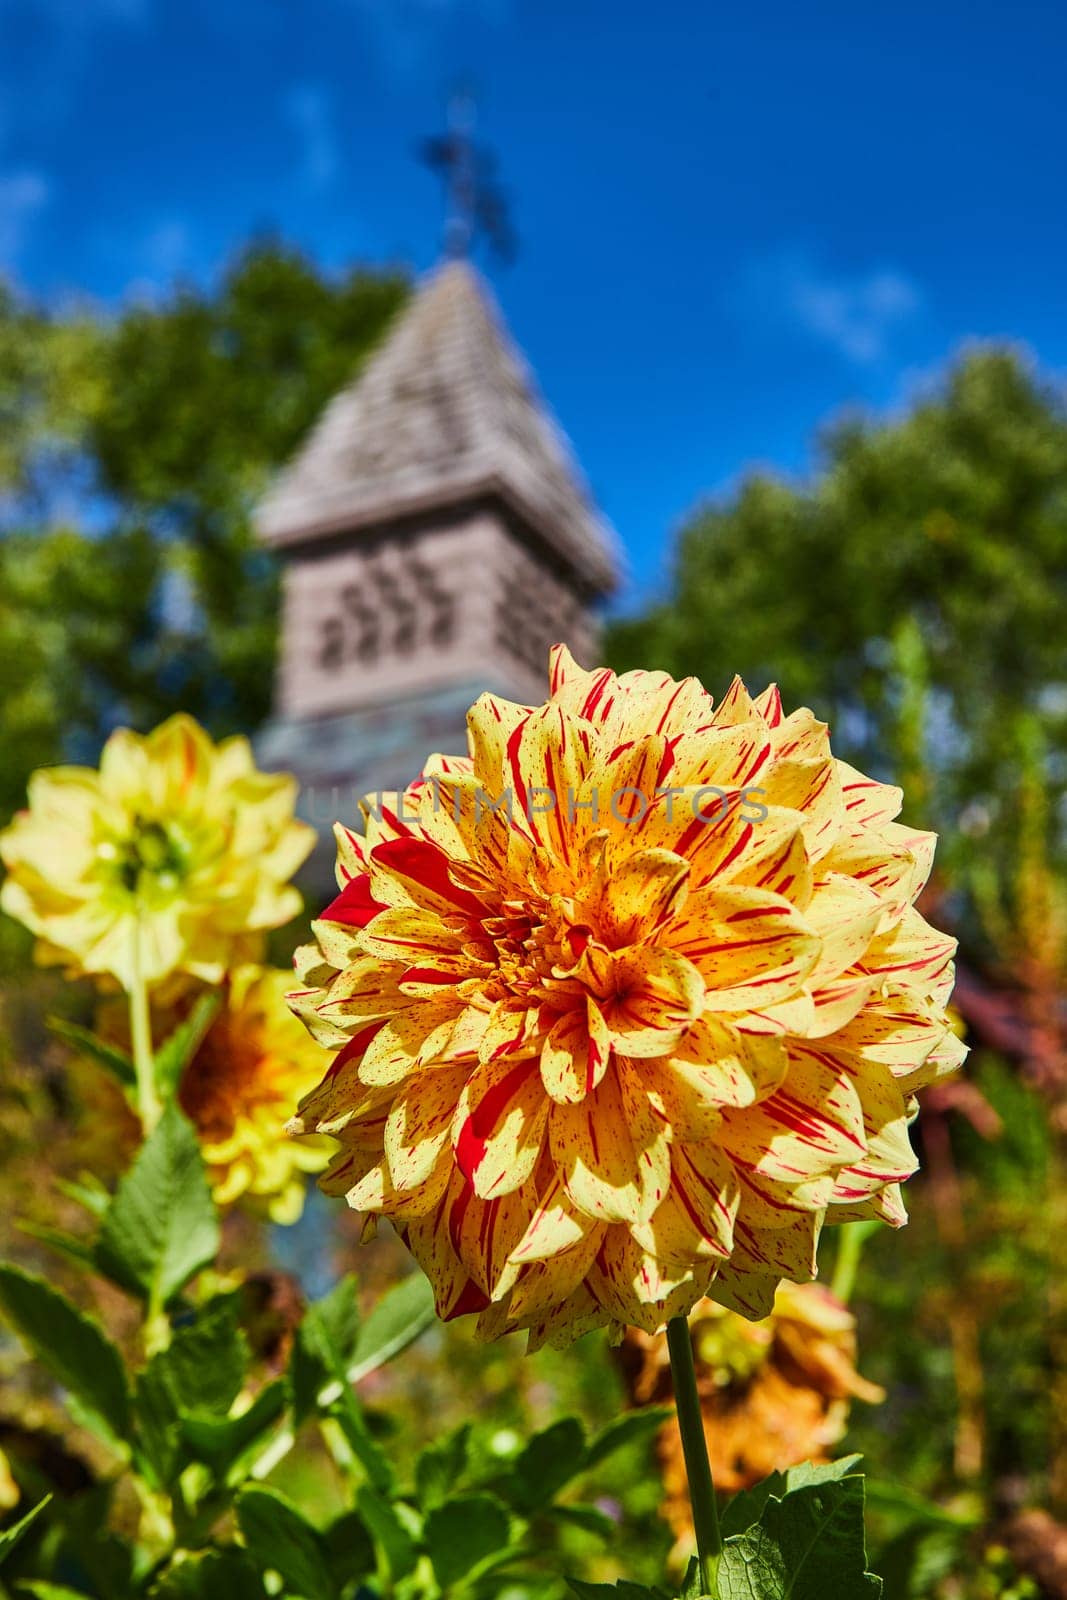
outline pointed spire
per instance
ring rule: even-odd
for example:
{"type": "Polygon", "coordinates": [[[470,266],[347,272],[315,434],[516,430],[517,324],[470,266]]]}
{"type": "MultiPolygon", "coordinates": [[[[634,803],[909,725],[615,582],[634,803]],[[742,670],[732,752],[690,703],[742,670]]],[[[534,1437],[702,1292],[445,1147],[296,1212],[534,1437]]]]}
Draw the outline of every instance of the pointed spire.
{"type": "Polygon", "coordinates": [[[617,535],[597,511],[567,441],[539,395],[527,364],[508,336],[485,284],[467,261],[451,261],[426,279],[358,380],[334,397],[293,462],[283,471],[256,511],[259,536],[276,548],[300,545],[492,498],[567,565],[592,593],[610,593],[617,585],[622,564],[617,535]]]}

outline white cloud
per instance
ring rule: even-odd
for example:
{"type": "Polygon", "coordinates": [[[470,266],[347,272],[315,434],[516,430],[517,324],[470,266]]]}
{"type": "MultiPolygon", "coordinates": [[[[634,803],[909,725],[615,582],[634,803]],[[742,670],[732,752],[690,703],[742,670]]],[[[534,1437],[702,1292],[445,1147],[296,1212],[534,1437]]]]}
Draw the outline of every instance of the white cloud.
{"type": "Polygon", "coordinates": [[[26,241],[28,231],[34,219],[47,204],[50,197],[51,187],[47,178],[39,171],[27,169],[0,175],[0,268],[10,269],[15,266],[26,241]]]}
{"type": "Polygon", "coordinates": [[[331,101],[328,92],[320,85],[307,84],[294,87],[286,97],[286,110],[297,131],[301,146],[303,182],[311,192],[321,192],[329,187],[337,173],[339,161],[331,101]]]}
{"type": "Polygon", "coordinates": [[[918,311],[923,299],[916,283],[895,268],[880,267],[859,275],[836,274],[825,270],[801,253],[789,252],[762,263],[750,274],[750,285],[762,307],[800,327],[804,332],[832,346],[842,358],[854,364],[871,365],[883,360],[889,353],[894,333],[918,311]]]}

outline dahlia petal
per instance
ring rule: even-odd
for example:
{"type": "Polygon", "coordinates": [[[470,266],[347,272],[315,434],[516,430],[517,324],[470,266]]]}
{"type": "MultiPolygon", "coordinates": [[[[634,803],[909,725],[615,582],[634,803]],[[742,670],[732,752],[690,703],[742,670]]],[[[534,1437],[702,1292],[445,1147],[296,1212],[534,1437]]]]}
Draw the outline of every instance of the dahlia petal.
{"type": "Polygon", "coordinates": [[[667,1054],[678,1043],[687,1025],[698,1017],[704,1000],[704,985],[699,970],[680,953],[642,945],[619,952],[612,963],[615,993],[599,1003],[612,1043],[619,1052],[630,1056],[650,1056],[667,1054]]]}
{"type": "Polygon", "coordinates": [[[706,1015],[687,1029],[672,1056],[671,1067],[684,1076],[693,1089],[707,1095],[715,1106],[748,1107],[772,1094],[785,1076],[788,1066],[787,1050],[779,1036],[741,1033],[717,1017],[706,1015]]]}
{"type": "Polygon", "coordinates": [[[593,1220],[635,1223],[650,1214],[661,1200],[666,1187],[664,1165],[669,1175],[669,1152],[659,1130],[649,1126],[633,1127],[626,1122],[626,1107],[616,1071],[608,1074],[594,1092],[577,1105],[554,1103],[549,1114],[549,1139],[552,1158],[561,1171],[567,1194],[576,1207],[593,1220]]]}
{"type": "Polygon", "coordinates": [[[630,856],[607,880],[601,895],[600,918],[606,939],[617,948],[651,937],[665,920],[684,904],[685,886],[691,868],[688,861],[666,849],[641,849],[630,856]]]}
{"type": "Polygon", "coordinates": [[[654,1332],[673,1316],[685,1316],[706,1291],[710,1275],[706,1268],[701,1272],[665,1270],[653,1255],[643,1250],[627,1227],[609,1227],[586,1281],[594,1297],[618,1322],[654,1332]]]}
{"type": "Polygon", "coordinates": [[[898,787],[881,783],[867,777],[844,761],[836,760],[835,764],[839,778],[842,802],[849,832],[854,832],[861,828],[879,829],[892,822],[899,812],[903,803],[903,792],[898,787]]]}
{"type": "Polygon", "coordinates": [[[610,1058],[610,1043],[606,1036],[607,1031],[597,1005],[590,999],[581,1009],[563,1014],[554,1025],[542,1048],[540,1063],[540,1077],[544,1092],[554,1101],[576,1103],[592,1092],[603,1078],[610,1058]],[[596,1035],[591,1027],[590,1017],[596,1017],[596,1035]]]}
{"type": "Polygon", "coordinates": [[[860,961],[871,944],[884,915],[883,903],[874,889],[841,874],[833,873],[816,881],[812,898],[805,910],[805,919],[821,940],[819,957],[807,976],[812,987],[817,988],[837,978],[860,961]]]}
{"type": "Polygon", "coordinates": [[[399,1193],[418,1187],[432,1175],[448,1143],[458,1096],[462,1093],[466,1075],[465,1067],[419,1071],[404,1083],[392,1101],[384,1130],[384,1154],[392,1184],[399,1193]]]}
{"type": "Polygon", "coordinates": [[[694,965],[707,985],[705,1007],[716,1012],[743,1011],[756,1004],[764,1008],[794,996],[819,957],[821,942],[795,907],[785,898],[761,890],[737,887],[707,888],[691,893],[685,907],[667,931],[672,949],[694,965]]]}
{"type": "Polygon", "coordinates": [[[772,1314],[780,1277],[774,1273],[768,1274],[734,1268],[730,1263],[725,1263],[719,1270],[707,1292],[714,1301],[752,1321],[761,1321],[772,1314]]]}
{"type": "Polygon", "coordinates": [[[770,1273],[796,1283],[810,1282],[817,1276],[817,1251],[822,1219],[820,1212],[792,1216],[785,1226],[778,1228],[750,1228],[741,1215],[736,1222],[730,1263],[734,1269],[759,1275],[770,1273]]]}
{"type": "Polygon", "coordinates": [[[951,975],[952,963],[958,942],[932,928],[919,913],[909,906],[895,927],[877,937],[864,955],[861,967],[869,973],[913,986],[926,988],[951,975]]]}
{"type": "Polygon", "coordinates": [[[795,759],[772,762],[761,781],[762,799],[770,806],[789,808],[801,812],[803,819],[802,827],[809,860],[817,863],[832,847],[842,829],[841,783],[837,764],[831,759],[795,759]]]}
{"type": "Polygon", "coordinates": [[[535,1061],[527,1059],[516,1063],[506,1058],[479,1066],[453,1099],[452,1138],[456,1163],[482,1200],[509,1193],[528,1181],[540,1155],[549,1113],[535,1061]]]}
{"type": "Polygon", "coordinates": [[[692,1265],[700,1261],[726,1259],[730,1254],[740,1195],[737,1176],[730,1162],[715,1145],[676,1146],[672,1153],[671,1184],[660,1204],[648,1220],[631,1229],[643,1248],[670,1263],[692,1265]]]}
{"type": "Polygon", "coordinates": [[[511,781],[505,776],[505,757],[508,744],[516,729],[529,714],[532,708],[516,704],[489,694],[483,694],[467,714],[468,737],[474,775],[487,794],[495,799],[511,781]]]}

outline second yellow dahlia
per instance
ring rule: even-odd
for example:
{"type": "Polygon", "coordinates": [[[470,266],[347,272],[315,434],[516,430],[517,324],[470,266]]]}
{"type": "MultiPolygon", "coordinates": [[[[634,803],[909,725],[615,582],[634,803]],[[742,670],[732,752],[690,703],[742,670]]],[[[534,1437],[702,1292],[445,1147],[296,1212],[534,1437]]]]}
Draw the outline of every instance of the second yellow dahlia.
{"type": "Polygon", "coordinates": [[[79,973],[112,975],[127,989],[138,982],[155,983],[177,972],[217,983],[228,968],[258,956],[264,931],[281,926],[300,910],[301,896],[288,882],[314,845],[314,830],[294,818],[296,780],[256,769],[248,740],[234,737],[216,745],[192,718],[177,714],[145,737],[121,728],[106,741],[99,768],[57,767],[36,771],[29,782],[29,805],[0,837],[0,857],[9,871],[0,894],[0,907],[38,935],[37,958],[43,963],[61,963],[79,973]]]}
{"type": "Polygon", "coordinates": [[[301,987],[291,1001],[321,1042],[338,1051],[322,1084],[303,1102],[296,1129],[333,1135],[341,1144],[323,1185],[369,1216],[388,1215],[433,1283],[442,1318],[475,1312],[485,1338],[529,1328],[532,1342],[570,1339],[591,1326],[635,1324],[652,1332],[706,1294],[752,1318],[769,1314],[779,1280],[810,1280],[821,1223],[868,1216],[903,1222],[899,1185],[916,1166],[907,1131],[915,1090],[958,1065],[964,1051],[945,1021],[955,942],[932,929],[912,907],[931,867],[934,837],[896,824],[900,790],[872,781],[832,756],[826,727],[805,709],[786,716],[775,688],[753,700],[738,679],[718,706],[698,682],[649,673],[584,672],[560,647],[553,653],[549,701],[534,709],[484,695],[469,714],[470,758],[434,758],[406,793],[370,798],[364,836],[339,828],[338,896],[314,926],[317,943],[297,954],[301,987]]]}
{"type": "Polygon", "coordinates": [[[285,1131],[293,1107],[314,1081],[319,1070],[318,1049],[287,1008],[284,1000],[292,979],[284,970],[249,966],[238,969],[228,981],[226,1001],[182,1076],[178,1093],[179,1103],[196,1128],[217,1205],[224,1206],[240,1200],[280,1223],[293,1223],[302,1214],[307,1174],[321,1171],[329,1159],[329,1140],[294,1140],[285,1131]]]}

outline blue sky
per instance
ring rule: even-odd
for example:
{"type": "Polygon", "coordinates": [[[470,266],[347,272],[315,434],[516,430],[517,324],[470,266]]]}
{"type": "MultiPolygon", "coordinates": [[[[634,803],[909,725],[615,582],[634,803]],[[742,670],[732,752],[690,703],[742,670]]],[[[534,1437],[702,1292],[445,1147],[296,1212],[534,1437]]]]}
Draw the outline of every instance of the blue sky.
{"type": "Polygon", "coordinates": [[[630,599],[663,581],[673,528],[701,495],[723,491],[753,462],[804,472],[818,424],[845,405],[900,407],[968,337],[1023,341],[1052,376],[1067,370],[1067,223],[1063,81],[1067,12],[1052,0],[873,0],[780,0],[728,5],[711,0],[259,0],[0,0],[0,266],[28,290],[54,299],[80,291],[114,303],[131,294],[159,294],[178,273],[206,280],[253,229],[271,226],[333,267],[355,258],[428,267],[437,255],[442,208],[433,178],[412,159],[417,140],[441,127],[448,88],[463,76],[479,86],[482,132],[496,146],[522,244],[516,265],[490,272],[503,308],[631,554],[630,599]]]}

